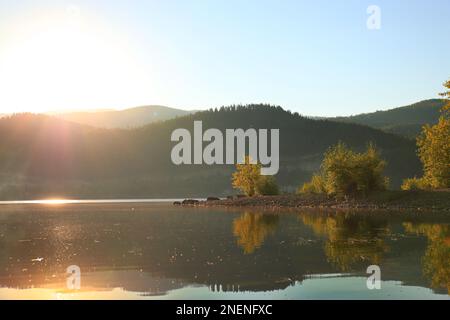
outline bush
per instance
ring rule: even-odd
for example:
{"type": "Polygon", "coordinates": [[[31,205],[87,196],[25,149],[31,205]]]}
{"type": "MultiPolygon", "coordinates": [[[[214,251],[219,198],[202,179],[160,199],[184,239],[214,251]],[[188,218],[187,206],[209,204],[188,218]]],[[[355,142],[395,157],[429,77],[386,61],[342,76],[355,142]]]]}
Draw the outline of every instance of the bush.
{"type": "Polygon", "coordinates": [[[324,178],[320,175],[314,174],[310,182],[304,183],[302,187],[297,191],[300,193],[310,193],[317,194],[326,193],[324,178]]]}
{"type": "Polygon", "coordinates": [[[246,156],[245,163],[236,165],[236,172],[233,173],[232,178],[232,184],[234,188],[240,190],[248,196],[261,195],[275,195],[279,194],[279,189],[276,182],[275,178],[272,176],[264,176],[260,174],[261,165],[259,163],[255,164],[252,164],[248,156],[247,158],[246,156]]]}
{"type": "Polygon", "coordinates": [[[370,192],[385,190],[389,182],[387,178],[382,175],[386,162],[381,159],[377,151],[373,145],[369,145],[365,153],[357,153],[349,149],[342,143],[340,143],[332,147],[325,153],[321,168],[321,172],[313,176],[311,182],[304,184],[300,191],[306,193],[325,193],[329,195],[334,195],[339,197],[344,196],[368,195],[370,192]]]}
{"type": "Polygon", "coordinates": [[[430,186],[429,186],[423,178],[411,178],[409,179],[405,179],[402,184],[401,189],[406,191],[407,190],[420,190],[429,189],[430,186]]]}
{"type": "Polygon", "coordinates": [[[260,176],[256,184],[256,193],[259,195],[278,195],[279,193],[279,189],[275,179],[273,176],[260,176]]]}

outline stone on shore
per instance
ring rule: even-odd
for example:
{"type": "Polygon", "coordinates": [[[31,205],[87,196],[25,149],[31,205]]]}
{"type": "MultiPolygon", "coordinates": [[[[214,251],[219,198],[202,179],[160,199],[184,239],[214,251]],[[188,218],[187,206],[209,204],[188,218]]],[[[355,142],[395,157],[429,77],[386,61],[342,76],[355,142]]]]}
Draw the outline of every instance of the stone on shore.
{"type": "Polygon", "coordinates": [[[182,201],[182,205],[191,205],[198,204],[199,202],[199,200],[191,199],[186,199],[182,201]]]}

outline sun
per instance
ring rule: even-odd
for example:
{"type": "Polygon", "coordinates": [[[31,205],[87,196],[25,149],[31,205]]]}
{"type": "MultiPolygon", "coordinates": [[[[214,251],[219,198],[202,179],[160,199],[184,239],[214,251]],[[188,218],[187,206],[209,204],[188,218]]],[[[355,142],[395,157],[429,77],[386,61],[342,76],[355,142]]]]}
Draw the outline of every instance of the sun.
{"type": "Polygon", "coordinates": [[[128,38],[117,32],[109,25],[98,20],[73,5],[61,11],[33,13],[29,18],[9,21],[7,26],[0,29],[0,86],[2,93],[0,100],[0,113],[27,111],[31,112],[123,106],[134,106],[147,100],[151,85],[148,72],[138,61],[128,38]]]}

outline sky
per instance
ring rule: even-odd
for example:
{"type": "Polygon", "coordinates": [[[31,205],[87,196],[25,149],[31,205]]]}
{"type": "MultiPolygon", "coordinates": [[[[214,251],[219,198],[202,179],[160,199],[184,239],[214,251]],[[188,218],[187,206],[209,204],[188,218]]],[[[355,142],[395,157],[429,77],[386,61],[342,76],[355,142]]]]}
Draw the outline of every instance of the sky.
{"type": "Polygon", "coordinates": [[[93,109],[118,109],[154,104],[186,109],[203,109],[233,104],[270,103],[305,115],[318,116],[348,115],[387,109],[437,97],[444,81],[450,78],[450,0],[377,0],[293,1],[241,0],[158,0],[138,1],[100,0],[92,1],[40,0],[0,0],[0,113],[93,109]],[[366,11],[371,4],[380,8],[379,29],[368,28],[367,21],[372,14],[366,11]]]}

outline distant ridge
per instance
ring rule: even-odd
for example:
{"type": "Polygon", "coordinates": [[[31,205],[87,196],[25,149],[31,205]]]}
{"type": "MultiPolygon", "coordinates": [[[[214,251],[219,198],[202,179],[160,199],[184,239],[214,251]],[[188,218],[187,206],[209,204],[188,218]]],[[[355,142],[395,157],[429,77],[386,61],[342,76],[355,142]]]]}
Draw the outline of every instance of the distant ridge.
{"type": "Polygon", "coordinates": [[[385,131],[402,135],[411,138],[416,137],[421,131],[422,126],[426,124],[433,124],[437,123],[440,114],[439,110],[446,104],[446,100],[440,99],[428,99],[410,105],[383,111],[377,111],[372,113],[368,113],[345,117],[327,118],[330,120],[354,123],[365,125],[380,129],[385,131]]]}
{"type": "Polygon", "coordinates": [[[340,141],[357,150],[364,150],[369,142],[375,143],[388,163],[385,174],[390,177],[392,188],[398,188],[404,178],[422,175],[421,166],[416,154],[416,144],[412,140],[363,125],[325,120],[312,120],[284,110],[280,107],[265,105],[249,105],[224,107],[212,110],[198,112],[128,130],[103,129],[82,125],[46,115],[20,114],[0,119],[0,175],[2,179],[0,199],[32,199],[56,197],[87,198],[203,197],[211,195],[225,196],[232,193],[230,179],[234,165],[191,165],[177,166],[173,164],[170,157],[172,148],[171,135],[175,129],[185,128],[192,132],[194,120],[202,121],[204,130],[215,127],[223,132],[228,128],[278,128],[280,132],[280,170],[276,177],[283,190],[292,191],[304,182],[311,179],[312,173],[318,170],[324,153],[329,147],[340,141]]]}
{"type": "Polygon", "coordinates": [[[110,129],[115,128],[134,128],[143,126],[155,122],[167,120],[178,117],[187,115],[194,112],[157,105],[150,105],[121,110],[110,110],[88,111],[63,113],[57,114],[53,113],[52,115],[65,120],[85,125],[101,128],[106,128],[110,129]]]}

